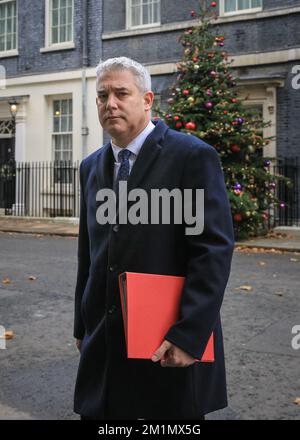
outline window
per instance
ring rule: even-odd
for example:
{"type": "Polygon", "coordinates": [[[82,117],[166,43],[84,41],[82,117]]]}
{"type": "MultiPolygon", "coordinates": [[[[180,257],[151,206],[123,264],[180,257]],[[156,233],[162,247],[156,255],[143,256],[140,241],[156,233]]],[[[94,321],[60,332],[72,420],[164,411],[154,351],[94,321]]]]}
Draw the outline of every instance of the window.
{"type": "Polygon", "coordinates": [[[0,52],[8,51],[16,49],[17,43],[17,24],[16,5],[16,1],[0,1],[0,52]]]}
{"type": "Polygon", "coordinates": [[[49,19],[50,45],[55,44],[73,41],[73,0],[50,0],[49,19]]]}
{"type": "Polygon", "coordinates": [[[127,0],[127,18],[128,28],[151,26],[160,24],[160,0],[127,0]]]}
{"type": "Polygon", "coordinates": [[[71,163],[73,158],[72,149],[73,151],[72,144],[72,99],[53,100],[53,122],[52,145],[55,164],[54,181],[56,183],[71,183],[71,177],[72,167],[71,163]]]}
{"type": "Polygon", "coordinates": [[[251,12],[260,11],[262,8],[262,0],[223,0],[223,15],[229,14],[240,13],[251,12]]]}

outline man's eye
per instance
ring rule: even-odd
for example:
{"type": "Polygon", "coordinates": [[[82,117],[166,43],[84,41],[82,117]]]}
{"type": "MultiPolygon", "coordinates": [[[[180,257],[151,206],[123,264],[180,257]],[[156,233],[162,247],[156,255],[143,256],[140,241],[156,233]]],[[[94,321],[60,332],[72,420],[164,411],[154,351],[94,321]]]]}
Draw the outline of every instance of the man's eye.
{"type": "Polygon", "coordinates": [[[101,101],[102,100],[106,99],[106,95],[102,94],[98,94],[98,97],[101,101]]]}

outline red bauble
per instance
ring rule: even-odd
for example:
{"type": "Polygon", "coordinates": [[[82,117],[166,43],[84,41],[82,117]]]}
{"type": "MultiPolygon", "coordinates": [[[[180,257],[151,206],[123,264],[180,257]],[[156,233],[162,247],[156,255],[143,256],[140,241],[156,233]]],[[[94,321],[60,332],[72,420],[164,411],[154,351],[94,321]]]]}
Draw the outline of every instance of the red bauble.
{"type": "Polygon", "coordinates": [[[177,115],[175,117],[174,115],[174,120],[177,121],[181,118],[177,115]]]}
{"type": "Polygon", "coordinates": [[[195,130],[196,128],[196,124],[193,122],[188,122],[187,124],[186,122],[185,128],[189,130],[195,130]]]}
{"type": "Polygon", "coordinates": [[[214,1],[212,2],[211,3],[211,7],[216,7],[217,5],[218,4],[214,1]]]}
{"type": "Polygon", "coordinates": [[[194,63],[195,61],[195,63],[199,61],[199,59],[200,58],[194,57],[192,59],[194,63]]]}
{"type": "Polygon", "coordinates": [[[188,95],[189,94],[189,90],[186,89],[182,91],[183,95],[188,95]]]}
{"type": "Polygon", "coordinates": [[[213,71],[211,71],[210,74],[210,76],[215,77],[217,76],[217,72],[213,71]]]}
{"type": "Polygon", "coordinates": [[[242,220],[242,215],[240,214],[235,214],[234,217],[234,221],[239,222],[243,221],[242,220]]]}
{"type": "Polygon", "coordinates": [[[232,98],[231,102],[232,100],[232,103],[236,103],[237,101],[237,99],[236,98],[232,98]]]}
{"type": "Polygon", "coordinates": [[[182,127],[182,122],[177,122],[175,125],[176,128],[178,129],[182,127]]]}
{"type": "Polygon", "coordinates": [[[191,10],[190,13],[191,16],[194,17],[196,16],[196,12],[193,10],[191,10]]]}
{"type": "Polygon", "coordinates": [[[231,151],[235,153],[239,152],[240,151],[240,147],[237,145],[232,145],[231,147],[231,151]]]}

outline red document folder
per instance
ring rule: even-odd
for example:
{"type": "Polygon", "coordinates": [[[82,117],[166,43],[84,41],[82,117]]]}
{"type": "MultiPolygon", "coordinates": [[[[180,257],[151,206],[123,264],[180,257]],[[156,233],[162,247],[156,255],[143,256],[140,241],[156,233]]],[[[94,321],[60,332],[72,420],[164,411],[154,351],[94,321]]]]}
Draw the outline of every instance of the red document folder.
{"type": "MultiPolygon", "coordinates": [[[[170,328],[177,320],[179,316],[179,311],[180,299],[185,278],[176,276],[125,272],[119,275],[119,284],[123,318],[128,358],[151,359],[152,356],[163,341],[166,334],[170,328]]],[[[200,362],[214,362],[214,337],[212,333],[207,344],[205,351],[200,362]]]]}

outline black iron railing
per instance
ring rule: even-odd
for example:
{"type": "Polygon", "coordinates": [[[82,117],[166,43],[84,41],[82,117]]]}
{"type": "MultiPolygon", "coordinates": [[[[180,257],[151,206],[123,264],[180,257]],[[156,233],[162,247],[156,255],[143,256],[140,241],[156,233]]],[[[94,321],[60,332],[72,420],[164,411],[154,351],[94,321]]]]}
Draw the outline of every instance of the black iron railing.
{"type": "Polygon", "coordinates": [[[275,165],[272,168],[272,173],[278,175],[287,177],[290,181],[290,185],[288,185],[284,182],[279,182],[276,189],[276,195],[283,205],[275,208],[271,207],[269,208],[270,227],[281,226],[300,226],[300,192],[299,194],[300,186],[300,160],[298,157],[294,158],[278,158],[275,165]]]}
{"type": "MultiPolygon", "coordinates": [[[[42,217],[79,217],[79,163],[72,163],[68,161],[50,162],[20,162],[11,161],[4,163],[0,163],[0,210],[8,215],[42,217]]],[[[270,171],[274,174],[288,177],[293,184],[289,187],[283,183],[279,183],[276,188],[277,197],[284,202],[284,208],[270,207],[269,212],[269,227],[300,225],[300,158],[280,158],[270,171]]]]}
{"type": "Polygon", "coordinates": [[[50,162],[17,162],[11,161],[10,163],[0,164],[0,208],[8,215],[40,217],[79,217],[79,163],[72,163],[68,161],[50,162]]]}

